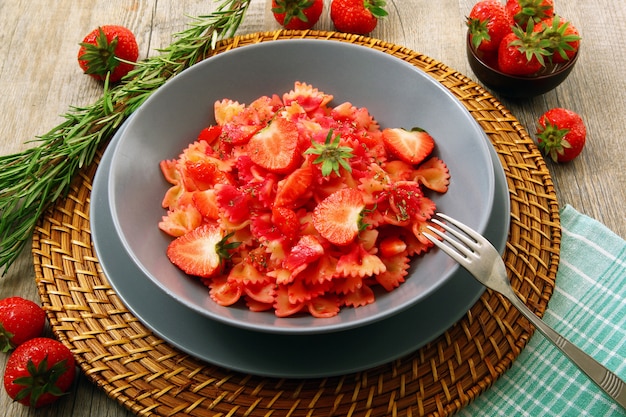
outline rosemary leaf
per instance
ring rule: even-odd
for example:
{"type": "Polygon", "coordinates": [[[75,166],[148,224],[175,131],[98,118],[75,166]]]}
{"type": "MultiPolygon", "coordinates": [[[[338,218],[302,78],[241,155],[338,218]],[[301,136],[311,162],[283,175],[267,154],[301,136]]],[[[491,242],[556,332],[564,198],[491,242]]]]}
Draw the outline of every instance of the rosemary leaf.
{"type": "Polygon", "coordinates": [[[213,50],[219,40],[234,36],[243,18],[251,0],[223,0],[210,15],[192,18],[186,29],[175,35],[175,41],[156,55],[141,62],[117,85],[111,87],[105,80],[103,97],[87,107],[71,107],[63,117],[64,121],[47,133],[27,143],[35,142],[34,146],[16,154],[0,156],[0,267],[4,276],[8,269],[21,253],[32,234],[41,216],[52,203],[66,196],[76,172],[93,161],[97,151],[115,132],[125,119],[137,109],[150,95],[170,78],[203,59],[213,50]]]}

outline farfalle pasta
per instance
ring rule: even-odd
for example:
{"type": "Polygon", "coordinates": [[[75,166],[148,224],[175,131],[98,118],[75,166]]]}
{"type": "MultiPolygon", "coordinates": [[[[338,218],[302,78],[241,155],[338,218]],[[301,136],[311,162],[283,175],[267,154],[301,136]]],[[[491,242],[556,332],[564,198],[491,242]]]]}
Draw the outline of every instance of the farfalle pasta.
{"type": "Polygon", "coordinates": [[[216,303],[227,306],[242,302],[252,311],[272,311],[279,317],[308,313],[316,317],[333,317],[344,307],[358,307],[375,302],[375,287],[391,292],[405,281],[411,258],[427,251],[433,244],[421,234],[435,210],[435,204],[425,193],[446,193],[449,182],[449,172],[444,162],[431,154],[436,144],[428,133],[420,129],[407,130],[399,127],[382,129],[366,108],[359,108],[347,102],[332,107],[333,97],[305,83],[296,82],[292,90],[281,95],[264,96],[247,105],[228,99],[215,102],[214,110],[216,123],[203,129],[195,140],[175,159],[162,161],[160,165],[165,179],[171,184],[161,203],[167,211],[159,225],[160,230],[174,237],[167,250],[168,258],[183,271],[201,280],[208,288],[208,294],[216,303]]]}

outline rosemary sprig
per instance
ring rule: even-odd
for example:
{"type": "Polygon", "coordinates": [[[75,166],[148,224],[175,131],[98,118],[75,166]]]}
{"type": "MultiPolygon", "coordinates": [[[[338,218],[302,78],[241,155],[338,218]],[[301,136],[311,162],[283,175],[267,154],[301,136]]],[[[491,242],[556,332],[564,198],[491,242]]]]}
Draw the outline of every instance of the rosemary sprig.
{"type": "Polygon", "coordinates": [[[234,36],[243,18],[251,0],[223,0],[210,15],[194,17],[187,29],[175,35],[175,41],[166,48],[159,50],[160,54],[138,63],[135,69],[122,79],[121,83],[111,87],[105,82],[103,96],[87,107],[71,107],[63,117],[64,121],[47,133],[30,142],[37,143],[33,147],[12,155],[0,156],[0,267],[3,275],[20,254],[35,228],[40,217],[51,204],[67,194],[72,180],[78,169],[92,162],[100,145],[110,138],[127,117],[135,111],[153,92],[170,78],[203,59],[213,50],[219,40],[234,36]]]}

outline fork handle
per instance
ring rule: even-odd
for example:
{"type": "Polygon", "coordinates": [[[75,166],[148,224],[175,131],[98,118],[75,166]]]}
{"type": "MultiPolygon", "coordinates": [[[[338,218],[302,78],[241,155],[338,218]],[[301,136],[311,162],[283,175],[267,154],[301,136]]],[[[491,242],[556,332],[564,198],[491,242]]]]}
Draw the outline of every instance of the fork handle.
{"type": "Polygon", "coordinates": [[[532,312],[517,296],[513,295],[512,297],[507,297],[518,310],[549,340],[558,348],[607,394],[617,402],[621,406],[626,409],[626,383],[616,375],[593,358],[557,332],[532,312]]]}

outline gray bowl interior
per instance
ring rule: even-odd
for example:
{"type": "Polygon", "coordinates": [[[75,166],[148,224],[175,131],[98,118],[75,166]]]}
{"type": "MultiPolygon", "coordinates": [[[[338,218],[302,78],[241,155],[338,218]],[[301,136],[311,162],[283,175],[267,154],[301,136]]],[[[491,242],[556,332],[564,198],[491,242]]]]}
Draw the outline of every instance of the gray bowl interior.
{"type": "Polygon", "coordinates": [[[281,94],[292,89],[295,81],[307,82],[334,97],[333,105],[348,101],[359,107],[367,107],[383,127],[420,127],[431,133],[437,142],[436,154],[448,164],[452,181],[445,195],[428,194],[437,204],[438,210],[458,219],[479,231],[483,231],[491,214],[494,192],[494,178],[488,140],[481,128],[458,100],[434,79],[413,66],[390,55],[368,48],[347,43],[317,40],[284,40],[237,48],[220,54],[192,67],[170,81],[151,96],[130,121],[113,154],[109,182],[109,196],[114,224],[127,252],[143,272],[165,292],[194,310],[227,324],[259,331],[282,333],[311,333],[337,331],[364,325],[391,316],[422,300],[443,284],[459,267],[444,254],[436,250],[414,259],[406,282],[390,293],[379,292],[375,303],[359,308],[345,308],[334,318],[322,319],[305,316],[278,318],[271,312],[251,312],[244,306],[221,307],[211,300],[207,289],[197,279],[186,275],[170,263],[165,253],[171,239],[158,229],[157,224],[165,213],[160,205],[168,185],[163,178],[159,168],[160,160],[176,158],[187,145],[194,140],[201,129],[214,122],[213,103],[226,97],[246,104],[262,95],[281,94]]]}

